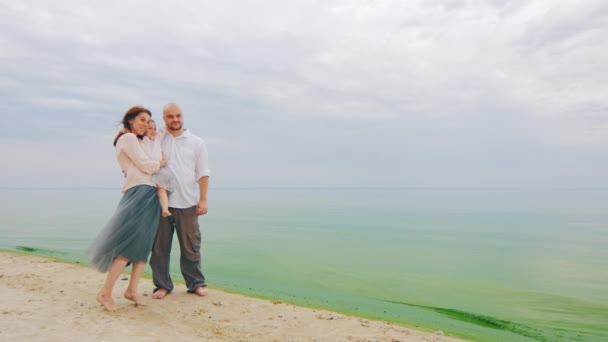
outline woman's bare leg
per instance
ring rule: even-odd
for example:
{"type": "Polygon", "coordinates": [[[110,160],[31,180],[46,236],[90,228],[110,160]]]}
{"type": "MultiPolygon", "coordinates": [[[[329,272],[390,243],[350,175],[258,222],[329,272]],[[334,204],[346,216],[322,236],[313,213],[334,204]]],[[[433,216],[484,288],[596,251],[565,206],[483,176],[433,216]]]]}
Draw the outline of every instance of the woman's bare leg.
{"type": "Polygon", "coordinates": [[[130,279],[128,287],[124,295],[126,298],[132,301],[137,305],[145,305],[145,303],[142,296],[139,295],[137,291],[138,289],[138,285],[142,275],[145,266],[145,262],[135,262],[132,266],[132,270],[130,279]]]}
{"type": "Polygon", "coordinates": [[[168,197],[166,189],[159,187],[157,189],[157,195],[158,195],[162,211],[162,217],[166,217],[171,216],[171,214],[168,208],[169,204],[168,203],[168,197]]]}
{"type": "Polygon", "coordinates": [[[121,256],[117,256],[113,262],[109,270],[104,284],[102,288],[96,297],[97,301],[103,305],[107,310],[111,311],[116,309],[114,301],[112,297],[112,291],[115,284],[118,278],[124,269],[126,265],[128,260],[121,256]]]}

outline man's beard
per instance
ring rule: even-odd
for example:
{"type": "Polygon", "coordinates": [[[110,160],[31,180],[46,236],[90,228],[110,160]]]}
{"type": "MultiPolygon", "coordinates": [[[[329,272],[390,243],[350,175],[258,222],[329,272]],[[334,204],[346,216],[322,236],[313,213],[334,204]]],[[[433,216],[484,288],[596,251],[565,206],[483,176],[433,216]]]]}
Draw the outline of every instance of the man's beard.
{"type": "Polygon", "coordinates": [[[168,126],[168,129],[172,131],[178,131],[182,129],[183,125],[184,124],[180,124],[177,128],[172,128],[175,126],[168,126]]]}

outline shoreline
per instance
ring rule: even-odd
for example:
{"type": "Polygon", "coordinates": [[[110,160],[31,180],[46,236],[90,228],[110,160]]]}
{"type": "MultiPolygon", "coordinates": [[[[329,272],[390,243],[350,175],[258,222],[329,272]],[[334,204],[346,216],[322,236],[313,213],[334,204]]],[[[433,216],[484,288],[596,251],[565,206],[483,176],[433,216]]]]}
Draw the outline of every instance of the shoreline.
{"type": "Polygon", "coordinates": [[[108,313],[96,302],[95,295],[105,279],[105,275],[78,263],[69,263],[46,257],[29,255],[24,252],[0,251],[0,284],[3,306],[1,317],[0,338],[10,340],[46,341],[51,340],[75,341],[91,340],[142,341],[161,341],[167,338],[172,340],[227,341],[442,341],[456,342],[465,340],[443,335],[439,326],[436,333],[422,331],[391,323],[344,315],[326,310],[297,306],[281,302],[247,296],[211,288],[206,298],[186,293],[185,285],[177,283],[175,291],[162,300],[154,300],[150,297],[153,286],[150,279],[142,278],[139,291],[146,299],[146,306],[136,307],[121,296],[127,285],[128,274],[123,274],[117,282],[113,296],[120,309],[108,313]]]}

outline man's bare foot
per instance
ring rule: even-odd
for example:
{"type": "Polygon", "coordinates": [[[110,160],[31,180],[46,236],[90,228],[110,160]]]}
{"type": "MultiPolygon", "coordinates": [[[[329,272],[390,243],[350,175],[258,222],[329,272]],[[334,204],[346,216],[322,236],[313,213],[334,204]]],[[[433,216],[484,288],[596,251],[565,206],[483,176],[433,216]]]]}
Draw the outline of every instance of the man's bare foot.
{"type": "Polygon", "coordinates": [[[206,287],[200,286],[202,287],[199,287],[193,292],[200,296],[206,296],[208,295],[208,291],[206,287]]]}
{"type": "Polygon", "coordinates": [[[103,305],[105,309],[109,311],[113,311],[116,310],[116,307],[111,295],[107,295],[101,292],[99,292],[96,297],[96,299],[99,303],[103,305]]]}
{"type": "Polygon", "coordinates": [[[163,299],[168,293],[168,291],[167,290],[163,288],[159,288],[159,289],[155,291],[152,295],[152,298],[155,299],[163,299]]]}
{"type": "Polygon", "coordinates": [[[161,217],[167,217],[171,216],[171,215],[170,211],[166,210],[167,211],[163,210],[161,215],[163,216],[161,217]]]}
{"type": "Polygon", "coordinates": [[[143,297],[138,294],[134,292],[132,292],[128,291],[124,293],[124,297],[129,300],[134,302],[136,305],[137,306],[144,306],[145,304],[145,300],[144,302],[143,297]]]}

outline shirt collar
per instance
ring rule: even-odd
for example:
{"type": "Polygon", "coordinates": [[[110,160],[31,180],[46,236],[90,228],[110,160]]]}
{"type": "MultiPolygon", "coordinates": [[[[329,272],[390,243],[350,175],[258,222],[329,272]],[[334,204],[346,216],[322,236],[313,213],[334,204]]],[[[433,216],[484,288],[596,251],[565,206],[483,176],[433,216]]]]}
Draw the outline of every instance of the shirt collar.
{"type": "Polygon", "coordinates": [[[181,137],[185,138],[189,136],[190,135],[190,131],[188,129],[184,129],[184,130],[181,135],[180,135],[176,137],[167,131],[166,126],[164,126],[159,129],[159,130],[165,134],[165,136],[170,136],[176,139],[183,138],[181,137]]]}

